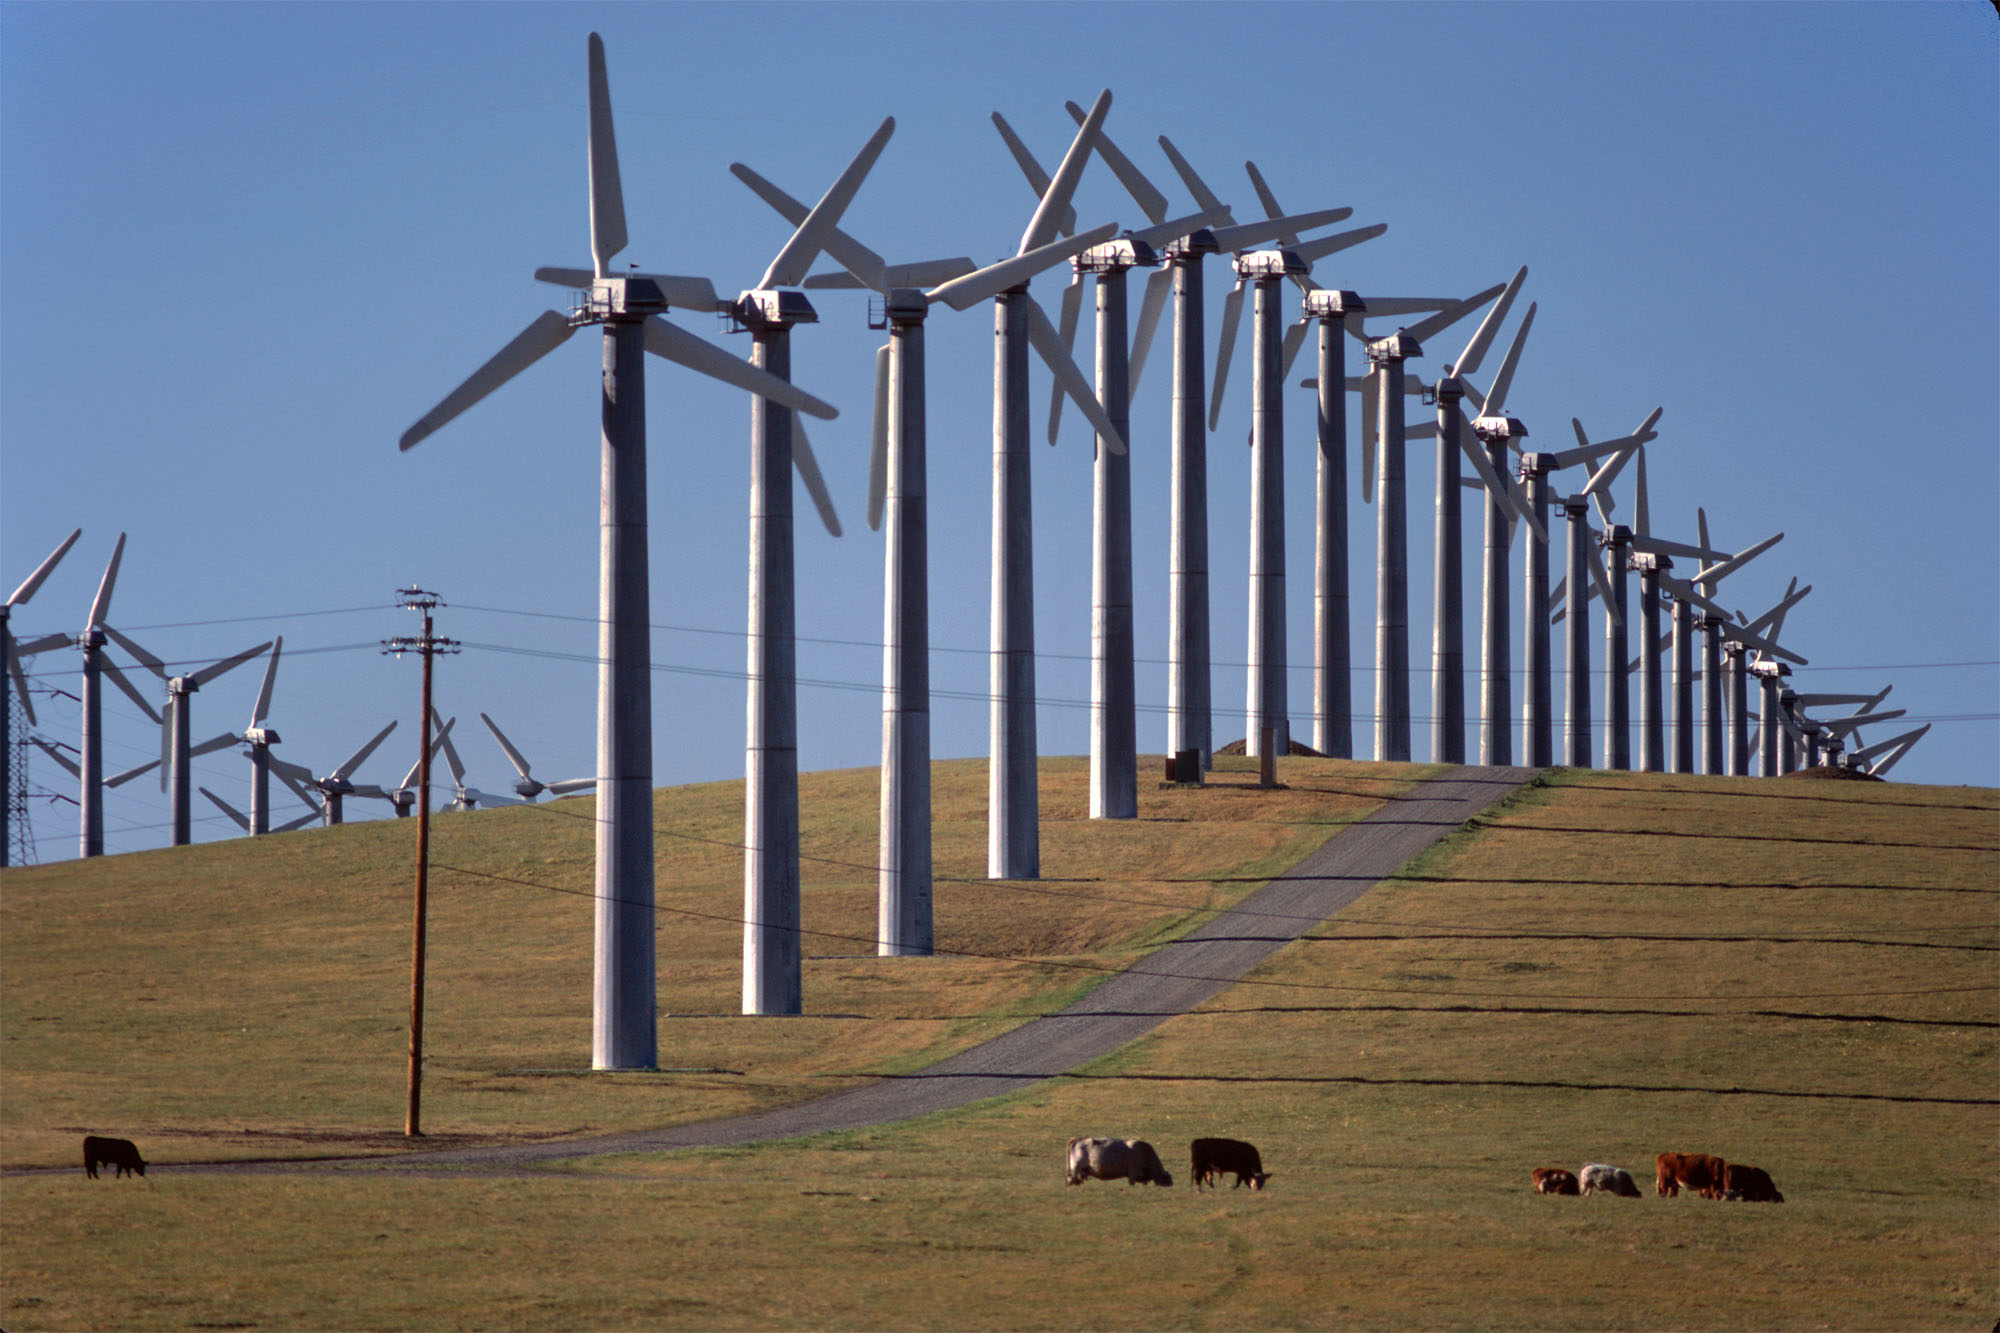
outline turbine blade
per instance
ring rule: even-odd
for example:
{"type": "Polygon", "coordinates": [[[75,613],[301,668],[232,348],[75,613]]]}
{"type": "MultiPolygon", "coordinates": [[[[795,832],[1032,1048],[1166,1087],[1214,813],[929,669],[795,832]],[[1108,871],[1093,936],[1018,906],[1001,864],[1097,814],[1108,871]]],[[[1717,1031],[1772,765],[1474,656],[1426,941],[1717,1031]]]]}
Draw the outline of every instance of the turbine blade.
{"type": "Polygon", "coordinates": [[[102,785],[106,788],[115,788],[139,777],[161,765],[159,760],[150,760],[144,764],[104,780],[102,785]]]}
{"type": "Polygon", "coordinates": [[[274,755],[267,755],[267,764],[271,772],[287,782],[297,782],[316,783],[317,780],[310,770],[304,766],[281,759],[274,755]]]}
{"type": "Polygon", "coordinates": [[[1642,444],[1638,449],[1635,488],[1635,532],[1641,535],[1650,535],[1650,517],[1645,448],[1642,444]]]}
{"type": "Polygon", "coordinates": [[[9,641],[7,657],[8,673],[21,704],[26,720],[30,726],[38,725],[22,663],[23,655],[12,641],[12,635],[6,631],[4,625],[0,625],[0,633],[4,633],[9,641]]]}
{"type": "Polygon", "coordinates": [[[478,714],[482,722],[493,736],[519,775],[524,779],[532,780],[529,764],[518,750],[502,732],[489,716],[482,712],[478,714]]]}
{"type": "Polygon", "coordinates": [[[205,787],[197,787],[198,791],[227,816],[244,832],[249,832],[250,822],[247,817],[205,787]]]}
{"type": "MultiPolygon", "coordinates": [[[[1039,201],[1048,194],[1051,179],[1027,147],[1000,113],[993,112],[990,118],[1039,201]]],[[[1064,234],[1073,233],[1076,221],[1074,209],[1065,207],[1056,217],[1056,229],[1064,234]]]]}
{"type": "Polygon", "coordinates": [[[552,796],[562,796],[594,788],[597,784],[597,778],[591,777],[566,780],[546,785],[546,789],[552,796]]]}
{"type": "Polygon", "coordinates": [[[1528,272],[1527,267],[1523,265],[1506,287],[1499,299],[1488,312],[1454,365],[1454,373],[1461,376],[1477,371],[1489,346],[1506,316],[1516,295],[1528,272]]]}
{"type": "Polygon", "coordinates": [[[330,780],[337,782],[345,781],[376,748],[399,725],[393,720],[369,741],[352,755],[330,775],[330,780]]]}
{"type": "MultiPolygon", "coordinates": [[[[919,283],[892,283],[887,279],[883,257],[853,239],[836,226],[829,229],[822,239],[822,250],[864,287],[885,293],[891,285],[923,285],[919,283]]],[[[729,171],[795,227],[803,226],[810,213],[809,209],[747,166],[736,162],[729,171]]],[[[827,285],[807,279],[806,286],[827,285]]]]}
{"type": "Polygon", "coordinates": [[[1373,224],[1365,227],[1301,243],[1287,248],[1310,264],[1337,252],[1350,248],[1384,234],[1388,229],[1387,224],[1373,224]]]}
{"type": "Polygon", "coordinates": [[[455,786],[463,790],[464,767],[448,734],[455,723],[455,717],[445,723],[437,734],[437,743],[441,746],[455,786]]]}
{"type": "Polygon", "coordinates": [[[1213,378],[1209,408],[1209,430],[1215,431],[1219,422],[1226,384],[1240,325],[1243,306],[1245,285],[1239,279],[1225,298],[1220,329],[1216,345],[1213,378]]]}
{"type": "Polygon", "coordinates": [[[590,227],[596,278],[608,276],[608,261],[627,246],[627,234],[603,42],[594,31],[589,37],[589,135],[590,227]]]}
{"type": "MultiPolygon", "coordinates": [[[[1063,290],[1059,315],[1059,331],[1065,351],[1073,350],[1080,317],[1080,303],[1083,289],[1082,274],[1076,274],[1063,290]]],[[[1053,445],[1057,442],[1061,417],[1066,396],[1060,383],[1052,382],[1050,388],[1050,405],[1048,423],[1048,444],[1053,445]]]]}
{"type": "Polygon", "coordinates": [[[4,605],[10,608],[27,602],[50,574],[61,559],[80,537],[81,527],[72,532],[30,575],[7,599],[4,605]]]}
{"type": "MultiPolygon", "coordinates": [[[[1211,211],[1219,211],[1227,216],[1230,211],[1208,187],[1168,138],[1163,135],[1158,137],[1159,144],[1199,207],[1211,211]]],[[[1234,225],[1232,216],[1226,225],[1234,225]]]]}
{"type": "Polygon", "coordinates": [[[309,810],[307,814],[270,829],[270,833],[283,833],[297,830],[324,817],[324,812],[321,807],[312,805],[308,800],[309,810]]]}
{"type": "Polygon", "coordinates": [[[157,722],[162,721],[161,713],[155,709],[133,685],[125,673],[107,658],[100,657],[99,664],[100,672],[112,680],[134,703],[138,705],[150,720],[157,722]]]}
{"type": "MultiPolygon", "coordinates": [[[[657,285],[668,307],[713,312],[720,306],[712,280],[697,276],[628,271],[618,276],[630,279],[645,279],[657,285]]],[[[591,289],[596,279],[590,270],[550,266],[536,268],[534,276],[536,280],[574,289],[591,289]]]]}
{"type": "Polygon", "coordinates": [[[1040,272],[1114,236],[1118,230],[1117,223],[1108,223],[1090,231],[1054,241],[1011,258],[1002,260],[935,288],[927,293],[927,300],[943,302],[955,310],[963,310],[1028,281],[1040,272]]]}
{"type": "Polygon", "coordinates": [[[253,709],[250,725],[254,729],[267,717],[270,706],[278,664],[282,651],[282,636],[277,636],[272,643],[272,650],[253,709]]]}
{"type": "Polygon", "coordinates": [[[1287,328],[1282,344],[1280,381],[1289,380],[1296,360],[1304,345],[1307,336],[1313,329],[1313,325],[1302,321],[1293,324],[1287,328]]]}
{"type": "Polygon", "coordinates": [[[1135,396],[1148,353],[1173,285],[1172,268],[1162,267],[1149,275],[1133,337],[1128,363],[1128,392],[1135,396]]]}
{"type": "Polygon", "coordinates": [[[239,738],[235,733],[223,733],[193,746],[189,750],[190,757],[197,757],[220,750],[238,742],[239,738]]]}
{"type": "Polygon", "coordinates": [[[1132,239],[1156,250],[1209,225],[1214,215],[1206,212],[1197,212],[1166,220],[1158,221],[1153,226],[1129,233],[1132,239]]]}
{"type": "Polygon", "coordinates": [[[113,589],[125,546],[126,534],[121,531],[90,609],[87,626],[101,625],[108,609],[113,589]]]}
{"type": "Polygon", "coordinates": [[[104,632],[139,663],[164,680],[169,678],[171,674],[166,668],[163,661],[111,626],[103,625],[104,632]]]}
{"type": "Polygon", "coordinates": [[[30,741],[41,749],[53,760],[73,777],[81,778],[80,766],[43,738],[31,736],[30,741]]]}
{"type": "Polygon", "coordinates": [[[1538,303],[1531,302],[1489,387],[1482,411],[1495,415],[1501,414],[1524,347],[1536,315],[1538,303]]]}
{"type": "MultiPolygon", "coordinates": [[[[1352,215],[1353,209],[1344,207],[1302,214],[1289,215],[1240,225],[1211,225],[1219,250],[1233,252],[1252,248],[1275,240],[1282,235],[1296,235],[1306,230],[1343,221],[1352,215]]],[[[1218,204],[1208,211],[1227,213],[1218,204]]],[[[1309,247],[1318,244],[1318,240],[1302,244],[1309,247]]],[[[1380,234],[1379,230],[1370,228],[1365,230],[1380,234]]]]}
{"type": "Polygon", "coordinates": [[[890,344],[877,349],[872,424],[867,522],[871,530],[880,531],[885,498],[889,419],[889,363],[892,352],[890,344]]]}
{"type": "Polygon", "coordinates": [[[779,405],[828,420],[837,417],[837,409],[780,378],[654,315],[643,322],[645,350],[705,375],[762,396],[779,405]]]}
{"type": "MultiPolygon", "coordinates": [[[[1267,218],[1274,219],[1285,216],[1285,212],[1278,204],[1274,195],[1267,185],[1254,161],[1246,161],[1245,168],[1267,218]]],[[[1297,232],[1286,232],[1279,235],[1281,245],[1290,248],[1297,246],[1297,232]]]]}
{"type": "Polygon", "coordinates": [[[1603,601],[1607,615],[1613,625],[1622,625],[1623,621],[1618,611],[1612,586],[1603,565],[1601,551],[1592,551],[1586,555],[1586,563],[1597,593],[1603,601]]]}
{"type": "Polygon", "coordinates": [[[1722,579],[1782,540],[1785,533],[1779,532],[1747,548],[1726,560],[1702,570],[1696,576],[1695,581],[1705,587],[1711,588],[1722,579]]]}
{"type": "Polygon", "coordinates": [[[402,435],[398,449],[407,451],[567,340],[575,330],[567,318],[555,311],[545,311],[402,435]]]}
{"type": "Polygon", "coordinates": [[[1421,343],[1453,324],[1466,315],[1480,308],[1504,290],[1505,284],[1497,284],[1428,318],[1404,330],[1407,335],[1421,343]]]}
{"type": "Polygon", "coordinates": [[[59,647],[72,646],[76,641],[73,636],[62,633],[54,633],[23,642],[9,635],[12,657],[17,660],[59,647]]]}
{"type": "MultiPolygon", "coordinates": [[[[1096,151],[1151,222],[1158,223],[1165,219],[1168,200],[1100,129],[1097,134],[1096,151]]],[[[1065,101],[1065,108],[1080,127],[1085,123],[1089,114],[1077,102],[1065,101]]]]}
{"type": "Polygon", "coordinates": [[[1111,92],[1107,89],[1102,91],[1081,124],[1072,144],[1057,169],[1021,240],[1016,254],[1025,255],[1042,247],[1057,235],[1059,218],[1069,209],[1074,192],[1090,156],[1112,101],[1111,92]]]}
{"type": "Polygon", "coordinates": [[[801,482],[830,534],[836,538],[842,535],[840,523],[821,471],[801,423],[795,420],[793,424],[793,462],[801,482]]]}
{"type": "Polygon", "coordinates": [[[272,646],[272,641],[267,641],[249,649],[197,671],[189,679],[198,688],[205,685],[226,672],[256,657],[272,646]]]}
{"type": "Polygon", "coordinates": [[[759,284],[759,289],[798,286],[825,245],[827,239],[894,132],[895,120],[891,117],[885,119],[829,190],[818,202],[768,268],[759,284]]]}
{"type": "Polygon", "coordinates": [[[1091,384],[1062,345],[1058,331],[1031,295],[1025,301],[1030,341],[1055,378],[1069,394],[1090,422],[1099,437],[1114,454],[1125,454],[1127,444],[1099,401],[1091,384]]]}

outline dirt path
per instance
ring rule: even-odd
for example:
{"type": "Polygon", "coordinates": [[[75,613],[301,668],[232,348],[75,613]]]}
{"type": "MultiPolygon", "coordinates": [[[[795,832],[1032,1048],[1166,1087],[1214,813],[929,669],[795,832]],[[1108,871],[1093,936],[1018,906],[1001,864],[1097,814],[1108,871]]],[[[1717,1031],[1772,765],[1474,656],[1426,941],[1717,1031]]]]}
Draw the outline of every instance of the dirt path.
{"type": "Polygon", "coordinates": [[[1163,947],[1060,1013],[1039,1019],[912,1075],[890,1078],[801,1104],[736,1117],[659,1129],[544,1143],[401,1154],[342,1163],[388,1171],[476,1166],[506,1168],[604,1154],[752,1143],[879,1125],[971,1104],[1064,1073],[1134,1041],[1167,1019],[1191,1010],[1239,980],[1275,950],[1323,922],[1477,813],[1535,776],[1533,769],[1464,767],[1449,770],[1339,833],[1287,873],[1181,940],[1163,947]]]}

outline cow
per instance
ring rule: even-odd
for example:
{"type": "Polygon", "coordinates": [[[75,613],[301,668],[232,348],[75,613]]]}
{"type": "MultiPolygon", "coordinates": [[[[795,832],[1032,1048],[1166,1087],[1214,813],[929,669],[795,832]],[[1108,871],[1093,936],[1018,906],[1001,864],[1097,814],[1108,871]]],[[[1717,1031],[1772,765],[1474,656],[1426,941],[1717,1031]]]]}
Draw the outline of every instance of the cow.
{"type": "Polygon", "coordinates": [[[1195,1188],[1201,1188],[1204,1184],[1219,1186],[1219,1176],[1225,1172],[1233,1173],[1235,1179],[1232,1189],[1248,1184],[1253,1191],[1261,1191],[1270,1174],[1263,1170],[1258,1150],[1250,1143],[1224,1138],[1198,1138],[1190,1144],[1191,1173],[1195,1188]]]}
{"type": "Polygon", "coordinates": [[[1562,1167],[1539,1167],[1533,1169],[1531,1175],[1534,1191],[1541,1194],[1573,1196],[1579,1194],[1579,1183],[1575,1174],[1562,1167]]]}
{"type": "Polygon", "coordinates": [[[1079,1137],[1069,1141],[1066,1154],[1067,1184],[1076,1185],[1087,1179],[1113,1180],[1123,1178],[1130,1184],[1152,1183],[1167,1187],[1172,1185],[1172,1179],[1152,1145],[1142,1140],[1099,1137],[1079,1137]]]}
{"type": "Polygon", "coordinates": [[[1785,1201],[1769,1175],[1761,1168],[1732,1162],[1725,1164],[1723,1175],[1724,1197],[1729,1200],[1781,1203],[1785,1201]]]}
{"type": "Polygon", "coordinates": [[[1602,1192],[1621,1197],[1639,1198],[1643,1195],[1626,1169],[1599,1163],[1584,1163],[1578,1175],[1580,1194],[1587,1195],[1602,1192]]]}
{"type": "Polygon", "coordinates": [[[83,1141],[83,1164],[89,1178],[97,1179],[99,1164],[115,1166],[117,1178],[132,1172],[143,1178],[146,1171],[146,1163],[133,1143],[125,1139],[94,1136],[86,1136],[83,1141]]]}
{"type": "Polygon", "coordinates": [[[1656,1160],[1656,1194],[1675,1198],[1683,1187],[1706,1198],[1720,1198],[1724,1190],[1723,1184],[1725,1163],[1722,1159],[1708,1154],[1667,1152],[1659,1154],[1656,1160]]]}

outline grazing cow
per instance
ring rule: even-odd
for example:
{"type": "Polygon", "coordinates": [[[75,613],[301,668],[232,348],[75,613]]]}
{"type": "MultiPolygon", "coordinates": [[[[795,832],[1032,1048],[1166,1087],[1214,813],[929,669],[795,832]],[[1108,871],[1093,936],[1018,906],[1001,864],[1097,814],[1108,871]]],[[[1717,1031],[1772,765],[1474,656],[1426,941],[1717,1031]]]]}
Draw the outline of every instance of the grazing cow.
{"type": "Polygon", "coordinates": [[[1080,1137],[1069,1141],[1066,1157],[1068,1185],[1077,1185],[1088,1179],[1126,1179],[1129,1184],[1152,1183],[1171,1187],[1172,1179],[1152,1145],[1143,1140],[1096,1137],[1080,1137]]]}
{"type": "Polygon", "coordinates": [[[1724,1197],[1731,1200],[1782,1203],[1784,1199],[1769,1175],[1761,1168],[1731,1162],[1725,1164],[1723,1176],[1724,1197]]]}
{"type": "Polygon", "coordinates": [[[1531,1174],[1535,1192],[1542,1194],[1575,1196],[1579,1193],[1579,1183],[1575,1174],[1562,1167],[1539,1167],[1533,1169],[1531,1174]]]}
{"type": "Polygon", "coordinates": [[[1643,1195],[1626,1169],[1599,1163],[1584,1163],[1579,1174],[1580,1193],[1584,1195],[1603,1192],[1622,1197],[1639,1198],[1643,1195]]]}
{"type": "Polygon", "coordinates": [[[141,1177],[145,1176],[146,1163],[133,1143],[125,1139],[94,1136],[86,1136],[83,1141],[83,1162],[87,1175],[93,1179],[97,1178],[99,1164],[115,1166],[118,1178],[134,1172],[141,1177]]]}
{"type": "Polygon", "coordinates": [[[1252,1144],[1227,1138],[1198,1138],[1190,1144],[1191,1171],[1194,1187],[1199,1188],[1206,1184],[1219,1186],[1219,1176],[1225,1172],[1233,1173],[1235,1181],[1231,1188],[1240,1187],[1247,1183],[1253,1191],[1260,1191],[1270,1175],[1263,1170],[1258,1150],[1252,1144]]]}
{"type": "Polygon", "coordinates": [[[1660,1153],[1656,1160],[1656,1194],[1669,1197],[1677,1196],[1683,1187],[1706,1198],[1720,1198],[1724,1190],[1724,1161],[1707,1153],[1660,1153]]]}

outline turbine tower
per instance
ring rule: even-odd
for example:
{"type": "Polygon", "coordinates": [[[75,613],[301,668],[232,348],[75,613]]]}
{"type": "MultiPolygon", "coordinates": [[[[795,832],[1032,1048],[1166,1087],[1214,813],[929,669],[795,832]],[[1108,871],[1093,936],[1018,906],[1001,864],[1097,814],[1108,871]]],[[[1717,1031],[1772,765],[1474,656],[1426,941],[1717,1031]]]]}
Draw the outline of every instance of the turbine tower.
{"type": "MultiPolygon", "coordinates": [[[[10,689],[16,690],[26,719],[31,726],[36,720],[32,702],[19,659],[71,643],[69,635],[50,634],[20,645],[10,629],[11,609],[29,600],[80,536],[80,527],[70,534],[0,606],[0,692],[10,689]]],[[[0,799],[0,846],[0,868],[8,865],[15,832],[10,826],[15,779],[13,769],[15,751],[11,734],[12,709],[0,705],[0,799]]]]}
{"type": "Polygon", "coordinates": [[[103,854],[102,789],[151,768],[152,763],[120,776],[111,783],[103,778],[101,678],[108,677],[155,723],[162,721],[160,715],[104,652],[106,637],[103,621],[108,611],[125,544],[125,534],[121,532],[91,606],[84,629],[76,641],[83,654],[80,708],[82,716],[78,766],[80,823],[80,856],[87,858],[103,854]]]}
{"type": "Polygon", "coordinates": [[[198,744],[191,743],[191,696],[214,679],[270,649],[271,640],[187,674],[171,674],[163,661],[108,624],[105,632],[136,660],[166,683],[169,701],[161,721],[161,790],[169,795],[170,844],[177,847],[191,843],[191,758],[226,748],[237,741],[237,734],[227,731],[198,744]]]}
{"type": "Polygon", "coordinates": [[[653,882],[651,707],[644,354],[651,353],[790,407],[829,420],[836,410],[769,372],[748,364],[667,322],[661,315],[675,307],[712,312],[718,303],[708,280],[637,272],[612,277],[609,264],[628,242],[603,45],[596,33],[589,36],[589,161],[592,270],[540,269],[536,278],[572,287],[588,276],[588,289],[572,316],[547,311],[405,433],[399,447],[406,451],[568,339],[580,326],[601,325],[604,331],[601,412],[601,543],[599,633],[599,726],[592,1060],[598,1069],[648,1068],[657,1065],[653,882]]]}

